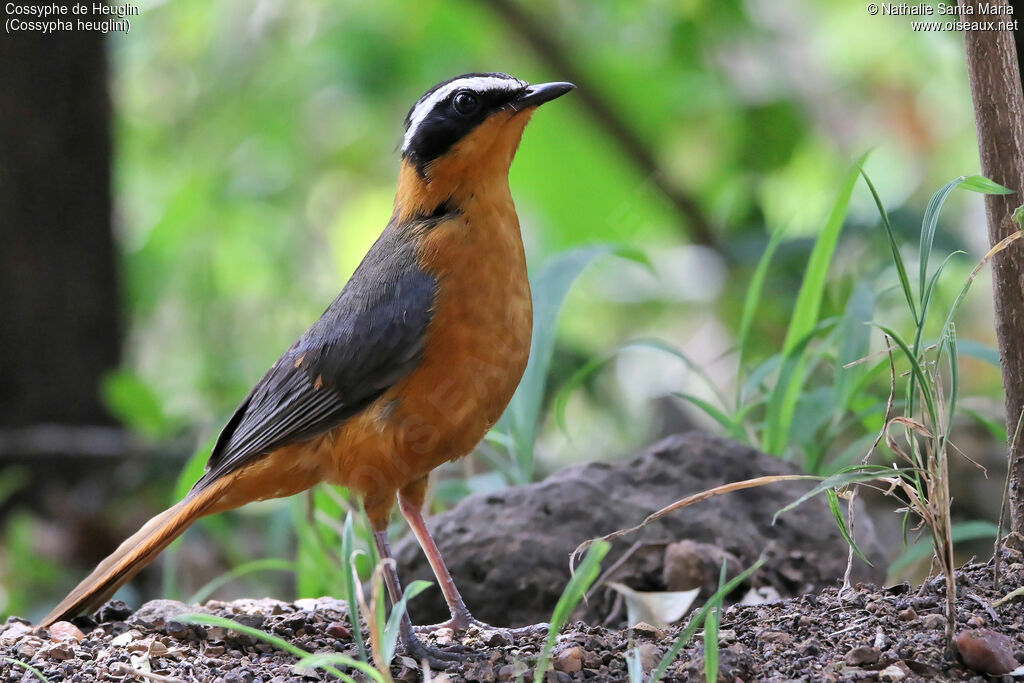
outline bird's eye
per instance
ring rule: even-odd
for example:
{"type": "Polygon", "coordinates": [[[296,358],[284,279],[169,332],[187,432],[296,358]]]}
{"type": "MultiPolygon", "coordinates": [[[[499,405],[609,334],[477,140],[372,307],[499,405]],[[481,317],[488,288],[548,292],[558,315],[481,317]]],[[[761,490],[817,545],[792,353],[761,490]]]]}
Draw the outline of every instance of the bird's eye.
{"type": "Polygon", "coordinates": [[[478,98],[472,93],[468,91],[462,91],[456,94],[452,102],[453,107],[458,114],[465,116],[469,116],[475,113],[479,106],[478,98]]]}

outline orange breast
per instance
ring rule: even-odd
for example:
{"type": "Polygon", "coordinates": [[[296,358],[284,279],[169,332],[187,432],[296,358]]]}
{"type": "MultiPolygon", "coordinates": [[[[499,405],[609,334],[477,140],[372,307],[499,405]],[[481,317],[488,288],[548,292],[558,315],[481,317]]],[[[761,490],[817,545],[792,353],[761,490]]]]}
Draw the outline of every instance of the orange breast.
{"type": "Polygon", "coordinates": [[[321,473],[329,481],[350,487],[363,495],[370,516],[375,506],[390,508],[395,491],[420,479],[442,463],[467,455],[500,417],[520,381],[528,359],[532,324],[532,306],[519,225],[506,183],[500,183],[461,202],[462,213],[430,229],[421,239],[417,251],[421,266],[438,280],[438,293],[420,366],[383,395],[370,408],[342,425],[320,443],[321,473]]]}

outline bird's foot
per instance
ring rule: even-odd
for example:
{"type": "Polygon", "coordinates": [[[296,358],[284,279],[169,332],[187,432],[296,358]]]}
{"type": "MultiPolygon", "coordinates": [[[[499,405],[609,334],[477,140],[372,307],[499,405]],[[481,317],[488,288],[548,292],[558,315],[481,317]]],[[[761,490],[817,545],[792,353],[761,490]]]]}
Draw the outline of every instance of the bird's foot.
{"type": "Polygon", "coordinates": [[[453,634],[462,633],[472,629],[483,632],[499,634],[509,643],[513,642],[515,635],[530,635],[547,632],[548,624],[544,623],[513,628],[505,627],[497,627],[478,620],[470,616],[454,616],[450,620],[437,624],[412,627],[415,633],[435,633],[441,630],[450,630],[453,634]]]}
{"type": "Polygon", "coordinates": [[[403,639],[402,650],[404,654],[419,663],[425,662],[433,670],[444,670],[455,664],[469,659],[473,653],[473,649],[460,645],[454,645],[443,647],[435,647],[427,644],[414,635],[410,635],[403,639]]]}

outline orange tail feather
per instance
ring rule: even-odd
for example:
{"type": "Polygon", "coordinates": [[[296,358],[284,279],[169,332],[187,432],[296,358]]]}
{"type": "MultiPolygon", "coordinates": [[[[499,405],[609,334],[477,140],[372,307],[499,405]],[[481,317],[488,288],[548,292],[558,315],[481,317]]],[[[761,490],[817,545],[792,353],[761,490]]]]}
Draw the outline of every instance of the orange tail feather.
{"type": "Polygon", "coordinates": [[[154,560],[156,556],[198,519],[211,511],[211,507],[218,501],[228,481],[220,480],[193,494],[169,509],[152,518],[137,532],[126,540],[110,555],[105,559],[42,620],[41,625],[48,626],[57,621],[64,620],[80,614],[94,611],[112,596],[116,590],[154,560]]]}

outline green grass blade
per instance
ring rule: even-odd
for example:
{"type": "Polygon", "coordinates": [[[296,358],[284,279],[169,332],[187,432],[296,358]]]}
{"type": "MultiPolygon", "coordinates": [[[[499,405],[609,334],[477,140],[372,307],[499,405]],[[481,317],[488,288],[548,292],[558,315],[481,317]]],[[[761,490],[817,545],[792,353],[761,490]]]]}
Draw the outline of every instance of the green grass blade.
{"type": "MultiPolygon", "coordinates": [[[[951,530],[951,534],[954,544],[976,540],[990,540],[995,538],[999,528],[991,522],[980,520],[953,523],[951,530]]],[[[914,564],[930,556],[934,551],[931,539],[920,539],[914,543],[906,547],[902,553],[890,564],[889,569],[890,574],[897,575],[914,564]]]]}
{"type": "Polygon", "coordinates": [[[219,588],[236,579],[251,573],[262,571],[272,571],[295,572],[296,568],[295,562],[277,558],[264,558],[247,562],[219,575],[208,582],[189,597],[186,602],[192,604],[204,602],[213,593],[219,588]]]}
{"type": "Polygon", "coordinates": [[[833,318],[813,326],[806,335],[784,354],[777,381],[768,402],[762,448],[765,452],[781,456],[786,448],[796,406],[806,375],[806,348],[815,337],[831,329],[837,323],[833,318]]]}
{"type": "Polygon", "coordinates": [[[981,175],[973,175],[965,178],[961,186],[964,189],[975,192],[985,194],[1004,195],[1015,194],[1014,190],[1005,187],[981,175]]]}
{"type": "Polygon", "coordinates": [[[43,673],[31,665],[11,657],[3,656],[5,657],[0,657],[2,660],[23,668],[45,683],[48,683],[48,680],[43,673]]]}
{"type": "Polygon", "coordinates": [[[777,384],[772,400],[769,404],[770,414],[766,420],[764,442],[766,451],[778,455],[785,449],[794,412],[803,381],[804,370],[802,359],[794,356],[794,351],[816,327],[824,294],[827,275],[838,243],[839,237],[848,209],[850,200],[861,166],[867,157],[865,153],[846,174],[835,202],[813,247],[805,271],[783,347],[783,356],[795,359],[790,371],[789,381],[783,385],[777,384]]]}
{"type": "Polygon", "coordinates": [[[773,515],[772,524],[783,514],[794,509],[808,500],[826,491],[846,486],[851,484],[875,480],[882,476],[889,476],[894,474],[894,470],[888,467],[877,465],[847,467],[839,472],[823,479],[812,489],[778,511],[773,515]]]}
{"type": "MultiPolygon", "coordinates": [[[[929,258],[931,253],[939,215],[942,207],[949,194],[959,185],[968,179],[965,175],[949,182],[933,195],[927,204],[922,223],[922,228],[920,237],[919,266],[919,292],[923,303],[924,302],[929,258]]],[[[925,319],[924,308],[922,303],[921,321],[925,319]]]]}
{"type": "MultiPolygon", "coordinates": [[[[713,605],[707,614],[704,625],[704,647],[705,681],[709,683],[716,683],[718,679],[719,665],[718,635],[719,627],[719,618],[722,607],[722,597],[720,596],[713,601],[713,605]]],[[[720,571],[718,586],[719,592],[726,583],[726,572],[727,564],[724,559],[720,571]]]]}
{"type": "Polygon", "coordinates": [[[847,172],[838,195],[821,232],[816,240],[807,265],[783,347],[784,353],[792,350],[813,328],[818,320],[821,303],[824,296],[826,277],[836,248],[843,223],[847,214],[850,198],[858,176],[859,167],[865,159],[866,154],[847,172]]]}
{"type": "Polygon", "coordinates": [[[838,495],[834,489],[829,489],[825,491],[826,498],[831,512],[842,536],[846,542],[853,551],[855,555],[870,566],[874,566],[861,551],[850,534],[846,522],[843,518],[839,503],[838,495]]]}
{"type": "MultiPolygon", "coordinates": [[[[889,336],[898,346],[910,363],[910,369],[917,382],[920,391],[924,396],[926,404],[932,424],[937,424],[937,413],[932,391],[917,357],[903,339],[891,328],[878,324],[873,325],[889,336]]],[[[910,400],[907,405],[911,405],[910,400]]]]}
{"type": "Polygon", "coordinates": [[[353,515],[350,510],[346,515],[343,527],[341,546],[341,567],[343,574],[343,587],[349,613],[349,618],[359,654],[360,660],[369,661],[365,642],[360,623],[356,587],[357,578],[353,556],[357,551],[355,547],[355,538],[353,526],[353,515]]]}
{"type": "Polygon", "coordinates": [[[955,325],[951,325],[946,338],[946,343],[948,350],[948,358],[950,377],[950,388],[948,400],[948,416],[947,421],[948,429],[952,427],[956,413],[959,391],[958,352],[955,325]]]}
{"type": "Polygon", "coordinates": [[[669,649],[662,658],[648,680],[648,683],[658,683],[663,677],[674,660],[704,622],[708,613],[717,601],[721,601],[741,584],[765,563],[766,558],[762,557],[747,569],[742,572],[716,591],[699,611],[694,615],[669,649]]]}
{"type": "MultiPolygon", "coordinates": [[[[738,336],[738,354],[737,363],[741,373],[744,367],[743,363],[746,355],[751,327],[760,302],[765,279],[774,255],[784,233],[784,229],[780,228],[773,232],[752,276],[744,302],[738,336]]],[[[740,393],[737,392],[736,408],[740,406],[740,393]]]]}
{"type": "MultiPolygon", "coordinates": [[[[246,626],[230,619],[202,613],[193,613],[179,616],[177,620],[183,623],[191,623],[219,627],[232,630],[252,637],[267,643],[298,658],[297,667],[306,659],[315,656],[310,653],[278,637],[255,628],[246,626]]],[[[358,670],[375,681],[383,683],[383,677],[369,664],[348,658],[334,660],[337,662],[358,670]]],[[[317,667],[344,681],[354,683],[354,679],[332,666],[324,664],[317,667]]],[[[344,655],[334,655],[340,658],[344,655]]]]}
{"type": "Polygon", "coordinates": [[[841,410],[835,410],[834,415],[837,420],[848,410],[851,399],[856,396],[853,390],[859,380],[867,371],[863,363],[847,368],[843,367],[866,356],[870,350],[870,323],[874,316],[875,306],[875,294],[866,282],[858,282],[851,293],[840,321],[837,326],[838,348],[835,371],[836,381],[835,387],[836,405],[841,410]]]}
{"type": "Polygon", "coordinates": [[[556,394],[553,400],[553,411],[557,423],[564,432],[568,433],[566,418],[566,409],[571,395],[583,385],[587,379],[606,365],[625,350],[640,348],[656,350],[666,353],[682,361],[686,367],[695,373],[713,393],[723,407],[729,405],[718,389],[714,381],[703,367],[680,350],[660,340],[654,339],[637,339],[624,344],[602,357],[592,359],[574,372],[556,394]]]}
{"type": "Polygon", "coordinates": [[[555,347],[559,311],[572,285],[586,267],[599,257],[611,254],[645,263],[643,255],[632,249],[607,245],[595,245],[572,250],[556,255],[537,273],[531,278],[534,314],[530,357],[521,382],[500,422],[501,427],[513,436],[515,447],[515,455],[518,464],[517,483],[526,483],[532,478],[534,442],[539,423],[546,381],[555,347]]]}
{"type": "Polygon", "coordinates": [[[887,235],[893,259],[904,296],[915,324],[920,320],[910,282],[894,231],[887,213],[877,192],[866,172],[862,168],[861,173],[873,197],[887,235]]]}
{"type": "Polygon", "coordinates": [[[551,653],[557,641],[558,635],[576,606],[599,575],[601,562],[610,548],[610,543],[602,540],[595,540],[572,576],[557,603],[553,613],[544,645],[539,656],[535,671],[534,683],[542,683],[550,661],[551,653]]]}
{"type": "Polygon", "coordinates": [[[694,405],[718,423],[725,431],[727,435],[737,440],[743,441],[745,436],[736,421],[721,410],[717,408],[704,399],[691,394],[676,392],[673,395],[694,405]]]}
{"type": "Polygon", "coordinates": [[[429,581],[415,580],[405,587],[402,597],[397,604],[393,606],[392,611],[388,618],[384,633],[383,648],[386,665],[390,665],[395,653],[399,634],[401,618],[406,612],[408,602],[433,584],[429,581]]]}

